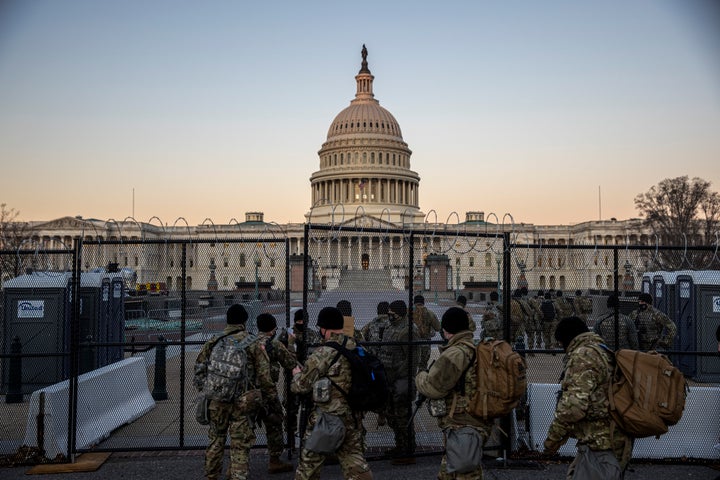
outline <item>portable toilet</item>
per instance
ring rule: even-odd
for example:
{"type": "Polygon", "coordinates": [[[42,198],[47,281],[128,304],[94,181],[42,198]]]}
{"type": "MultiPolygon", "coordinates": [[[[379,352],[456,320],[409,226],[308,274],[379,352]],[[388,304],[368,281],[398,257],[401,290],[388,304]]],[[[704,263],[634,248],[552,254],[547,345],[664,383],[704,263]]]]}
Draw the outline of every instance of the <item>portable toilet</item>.
{"type": "MultiPolygon", "coordinates": [[[[716,330],[720,324],[720,270],[706,270],[693,272],[693,282],[691,288],[694,292],[694,307],[697,319],[695,327],[697,351],[706,352],[717,352],[717,343],[715,335],[716,330]]],[[[701,382],[720,382],[720,357],[713,355],[711,356],[698,356],[696,372],[694,379],[701,382]]]]}
{"type": "MultiPolygon", "coordinates": [[[[697,351],[697,340],[696,303],[694,297],[694,285],[695,281],[693,272],[680,272],[676,278],[675,299],[674,303],[675,311],[675,316],[674,320],[677,327],[677,334],[674,342],[673,349],[678,351],[691,352],[697,351]]],[[[696,376],[697,360],[696,355],[680,355],[675,363],[685,376],[692,377],[696,376]]]]}
{"type": "MultiPolygon", "coordinates": [[[[34,272],[5,281],[3,285],[3,319],[2,328],[4,353],[10,353],[11,343],[15,337],[19,338],[23,355],[42,355],[37,357],[22,357],[22,392],[27,393],[68,378],[70,373],[70,329],[72,314],[72,274],[68,272],[34,272]]],[[[123,300],[124,290],[120,274],[100,272],[84,272],[80,274],[78,331],[79,351],[79,374],[107,365],[122,358],[122,346],[102,346],[103,343],[122,342],[124,329],[123,300]]],[[[5,362],[2,369],[2,390],[7,391],[9,363],[5,362]]]]}
{"type": "MultiPolygon", "coordinates": [[[[22,362],[21,392],[25,394],[68,378],[69,370],[69,327],[71,315],[71,293],[70,286],[71,272],[34,272],[5,281],[3,285],[3,353],[10,353],[11,343],[16,337],[20,340],[23,355],[40,355],[36,357],[23,357],[22,362]]],[[[2,391],[7,393],[9,377],[9,362],[4,362],[2,370],[2,391]]]]}

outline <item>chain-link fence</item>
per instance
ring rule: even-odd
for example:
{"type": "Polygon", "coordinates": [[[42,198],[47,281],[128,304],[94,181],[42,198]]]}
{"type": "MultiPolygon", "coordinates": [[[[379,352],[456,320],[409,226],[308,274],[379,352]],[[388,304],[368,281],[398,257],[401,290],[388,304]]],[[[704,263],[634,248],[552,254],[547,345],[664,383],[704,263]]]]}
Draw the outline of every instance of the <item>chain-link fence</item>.
{"type": "MultiPolygon", "coordinates": [[[[528,400],[498,427],[486,444],[486,454],[529,456],[540,450],[554,407],[554,395],[562,368],[562,353],[554,342],[552,332],[560,317],[577,314],[591,327],[636,310],[639,293],[650,293],[655,308],[671,320],[676,329],[671,338],[654,338],[652,348],[662,348],[712,406],[720,403],[720,365],[714,333],[720,322],[720,271],[710,270],[717,262],[715,248],[673,248],[607,245],[600,246],[521,244],[508,233],[486,234],[379,228],[343,228],[307,225],[302,250],[291,251],[289,239],[248,238],[126,241],[78,240],[68,249],[2,251],[2,359],[0,455],[12,456],[27,446],[43,446],[45,454],[105,450],[199,449],[207,445],[207,429],[194,420],[197,393],[192,387],[193,365],[201,344],[224,328],[227,306],[242,303],[250,313],[249,329],[255,332],[254,318],[261,312],[273,313],[280,327],[291,328],[294,310],[305,309],[312,330],[319,311],[326,306],[350,305],[346,326],[383,360],[392,377],[392,409],[364,416],[368,457],[379,457],[400,444],[407,444],[417,454],[442,452],[442,433],[424,405],[408,425],[415,404],[414,375],[435,359],[443,341],[438,331],[420,332],[413,325],[418,303],[438,319],[451,306],[462,305],[476,324],[475,337],[480,338],[493,328],[527,358],[529,389],[528,400]],[[384,311],[383,302],[405,308],[386,337],[369,327],[384,311]],[[618,298],[617,307],[607,301],[612,294],[618,298]]],[[[283,371],[277,392],[289,416],[285,428],[289,448],[298,448],[303,415],[289,391],[289,376],[283,371]]],[[[719,425],[697,429],[689,422],[676,431],[689,443],[710,445],[699,453],[685,450],[679,455],[711,459],[719,425]]],[[[257,424],[257,446],[266,445],[264,426],[257,424]]],[[[620,341],[621,327],[611,329],[607,343],[620,341]]]]}

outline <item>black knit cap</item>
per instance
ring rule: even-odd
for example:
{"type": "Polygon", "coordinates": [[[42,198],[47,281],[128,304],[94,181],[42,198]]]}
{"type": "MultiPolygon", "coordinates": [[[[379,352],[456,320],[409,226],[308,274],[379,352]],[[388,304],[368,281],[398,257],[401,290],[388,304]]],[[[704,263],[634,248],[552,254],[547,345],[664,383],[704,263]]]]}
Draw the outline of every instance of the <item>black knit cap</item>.
{"type": "Polygon", "coordinates": [[[404,317],[407,313],[407,306],[403,300],[396,300],[389,304],[389,311],[394,313],[400,317],[404,317]]]}
{"type": "Polygon", "coordinates": [[[449,333],[454,334],[464,330],[468,330],[469,326],[468,315],[466,311],[458,307],[451,307],[443,314],[441,324],[442,329],[449,333]]]}
{"type": "Polygon", "coordinates": [[[232,304],[228,309],[226,315],[226,320],[227,324],[235,325],[240,324],[245,324],[247,320],[248,316],[247,312],[243,306],[238,304],[232,304]]]}
{"type": "Polygon", "coordinates": [[[344,318],[342,312],[338,309],[334,307],[325,307],[318,313],[317,327],[333,330],[339,330],[343,329],[344,323],[344,318]]]}
{"type": "Polygon", "coordinates": [[[277,324],[275,317],[271,314],[267,313],[263,313],[257,316],[257,327],[260,332],[269,332],[276,328],[277,324]]]}
{"type": "Polygon", "coordinates": [[[497,291],[493,291],[490,293],[490,297],[491,301],[498,301],[499,297],[499,295],[497,291]]]}
{"type": "Polygon", "coordinates": [[[299,320],[304,322],[306,317],[304,309],[300,309],[295,311],[294,316],[294,322],[298,322],[299,320]]]}
{"type": "Polygon", "coordinates": [[[425,302],[425,298],[421,295],[416,295],[413,300],[413,303],[416,304],[424,304],[425,302]]]}
{"type": "Polygon", "coordinates": [[[648,304],[652,304],[653,303],[653,299],[651,295],[647,293],[641,293],[638,298],[638,301],[642,301],[648,304]]]}
{"type": "Polygon", "coordinates": [[[581,334],[589,331],[587,326],[583,320],[576,316],[572,316],[561,319],[557,326],[554,335],[557,341],[561,343],[564,349],[567,350],[567,348],[574,338],[581,334]]]}

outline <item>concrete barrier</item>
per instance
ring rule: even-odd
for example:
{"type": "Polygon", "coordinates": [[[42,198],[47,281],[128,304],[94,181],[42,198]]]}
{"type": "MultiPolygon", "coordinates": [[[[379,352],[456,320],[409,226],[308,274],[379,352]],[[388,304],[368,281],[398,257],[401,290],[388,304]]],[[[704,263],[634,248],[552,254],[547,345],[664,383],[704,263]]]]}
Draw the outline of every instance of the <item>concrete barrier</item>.
{"type": "MultiPolygon", "coordinates": [[[[141,358],[133,357],[114,363],[93,371],[78,376],[78,394],[76,448],[88,448],[109,436],[111,432],[120,426],[135,420],[154,408],[155,404],[148,387],[145,361],[141,358]]],[[[68,445],[68,418],[69,382],[67,380],[33,392],[30,400],[24,445],[43,448],[47,458],[54,459],[59,453],[69,458],[68,445]]]]}
{"type": "MultiPolygon", "coordinates": [[[[635,440],[632,458],[645,459],[678,459],[684,457],[700,459],[720,459],[720,452],[713,448],[720,436],[720,418],[716,412],[720,412],[720,387],[690,387],[683,415],[679,423],[670,427],[668,432],[657,439],[653,437],[635,440]]],[[[530,436],[531,448],[541,451],[554,414],[557,393],[560,389],[560,384],[528,384],[528,400],[530,407],[530,436]]],[[[558,450],[561,455],[574,456],[576,452],[576,441],[572,439],[558,450]]]]}

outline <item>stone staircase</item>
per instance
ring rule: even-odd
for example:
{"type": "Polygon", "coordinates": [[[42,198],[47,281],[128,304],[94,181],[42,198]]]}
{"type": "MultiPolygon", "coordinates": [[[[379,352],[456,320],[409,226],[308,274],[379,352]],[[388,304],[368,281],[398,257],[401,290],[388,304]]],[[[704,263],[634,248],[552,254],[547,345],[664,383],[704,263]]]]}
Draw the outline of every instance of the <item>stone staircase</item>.
{"type": "Polygon", "coordinates": [[[347,292],[358,291],[381,291],[394,290],[391,281],[390,270],[343,270],[341,273],[338,290],[347,292]]]}

